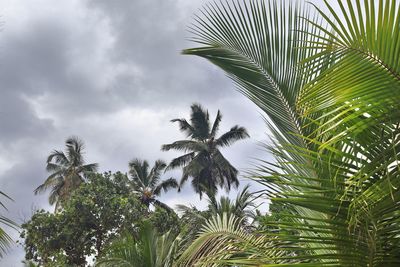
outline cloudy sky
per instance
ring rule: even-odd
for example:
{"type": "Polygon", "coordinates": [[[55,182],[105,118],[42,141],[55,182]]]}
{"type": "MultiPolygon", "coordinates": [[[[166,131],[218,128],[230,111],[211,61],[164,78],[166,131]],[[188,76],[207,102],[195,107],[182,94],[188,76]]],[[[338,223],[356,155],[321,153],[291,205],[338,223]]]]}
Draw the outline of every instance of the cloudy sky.
{"type": "MultiPolygon", "coordinates": [[[[160,152],[160,146],[184,137],[169,120],[174,118],[188,117],[190,104],[198,101],[208,109],[213,117],[219,108],[223,114],[221,131],[227,131],[231,126],[238,124],[247,128],[252,137],[223,151],[227,158],[242,171],[250,168],[254,158],[269,158],[259,145],[266,137],[264,124],[259,111],[253,104],[235,90],[232,84],[221,71],[204,60],[191,56],[180,56],[180,50],[196,45],[187,41],[190,36],[186,29],[194,14],[206,1],[160,0],[155,1],[141,0],[75,0],[63,1],[41,0],[0,0],[1,27],[0,38],[0,76],[1,86],[0,109],[0,189],[12,197],[15,202],[5,201],[10,212],[1,212],[21,223],[30,217],[36,208],[49,208],[46,195],[34,197],[33,190],[46,178],[45,159],[52,149],[63,149],[65,139],[73,134],[81,137],[86,143],[86,158],[88,162],[99,162],[101,171],[127,171],[127,164],[130,159],[138,157],[152,161],[161,158],[167,161],[178,154],[171,152],[160,152]]],[[[178,203],[203,205],[188,184],[180,195],[173,191],[163,196],[163,200],[172,206],[178,203]]],[[[0,266],[20,266],[24,255],[21,247],[16,247],[0,262],[0,266]]]]}

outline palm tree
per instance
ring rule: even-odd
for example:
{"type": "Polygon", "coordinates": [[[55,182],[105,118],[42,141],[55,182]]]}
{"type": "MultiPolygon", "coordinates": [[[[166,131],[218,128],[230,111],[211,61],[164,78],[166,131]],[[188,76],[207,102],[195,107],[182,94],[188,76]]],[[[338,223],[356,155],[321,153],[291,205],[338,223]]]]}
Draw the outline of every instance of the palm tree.
{"type": "Polygon", "coordinates": [[[160,236],[150,222],[145,221],[140,228],[138,238],[128,233],[115,240],[106,250],[106,254],[95,265],[99,267],[106,267],[110,266],[121,267],[125,266],[134,267],[172,267],[180,243],[180,238],[170,232],[160,236]]]}
{"type": "Polygon", "coordinates": [[[76,137],[71,137],[66,140],[66,149],[65,153],[56,149],[48,156],[46,169],[50,174],[42,185],[39,186],[34,190],[35,194],[41,193],[50,188],[51,190],[49,198],[49,202],[51,205],[55,204],[55,210],[59,210],[62,206],[64,202],[68,200],[74,190],[80,186],[85,180],[87,175],[96,172],[98,165],[97,163],[85,164],[83,157],[84,142],[76,137]]]}
{"type": "Polygon", "coordinates": [[[223,187],[227,190],[230,190],[232,183],[236,188],[239,183],[237,176],[238,172],[222,154],[219,149],[225,147],[232,145],[236,141],[249,137],[245,128],[237,126],[232,127],[229,131],[217,138],[217,135],[222,117],[222,113],[218,110],[214,123],[210,125],[209,113],[198,104],[191,105],[191,116],[190,123],[184,119],[173,119],[172,122],[178,122],[181,131],[185,133],[189,139],[177,141],[171,144],[166,144],[162,146],[162,150],[167,151],[173,149],[187,153],[172,160],[168,167],[170,169],[181,167],[184,169],[180,183],[180,188],[192,176],[192,185],[196,193],[199,193],[201,198],[203,192],[209,192],[215,195],[219,187],[223,187]]]}
{"type": "Polygon", "coordinates": [[[161,182],[161,175],[163,171],[166,167],[166,164],[161,160],[157,160],[151,170],[149,170],[149,165],[146,160],[134,159],[129,164],[129,173],[132,179],[131,181],[131,185],[135,193],[139,194],[141,202],[147,206],[148,208],[150,204],[157,205],[166,209],[169,210],[171,209],[165,204],[157,200],[156,197],[160,196],[162,191],[167,192],[169,189],[178,187],[178,183],[174,178],[170,178],[161,182]]]}
{"type": "Polygon", "coordinates": [[[254,175],[265,187],[265,193],[275,202],[285,206],[284,220],[274,223],[277,228],[284,230],[285,234],[268,234],[276,243],[287,244],[282,250],[291,253],[269,258],[261,254],[238,261],[242,265],[256,265],[262,262],[265,266],[295,262],[310,266],[398,266],[400,262],[400,218],[398,208],[400,197],[400,172],[398,157],[400,150],[400,33],[400,16],[398,0],[377,0],[337,1],[337,8],[329,1],[324,1],[325,9],[282,0],[252,1],[208,5],[192,28],[195,35],[194,41],[200,43],[202,47],[185,50],[184,53],[203,57],[224,70],[235,82],[241,91],[263,110],[266,116],[267,125],[273,136],[267,150],[275,156],[276,163],[262,162],[254,175]]]}
{"type": "Polygon", "coordinates": [[[225,196],[221,196],[219,200],[216,199],[214,195],[209,195],[208,205],[208,209],[210,213],[214,215],[218,215],[222,216],[224,213],[230,216],[234,216],[239,219],[240,219],[243,225],[247,224],[247,219],[252,218],[255,216],[252,209],[256,207],[254,203],[254,199],[252,195],[249,191],[249,185],[246,185],[243,190],[238,193],[236,198],[233,202],[229,197],[225,196]]]}

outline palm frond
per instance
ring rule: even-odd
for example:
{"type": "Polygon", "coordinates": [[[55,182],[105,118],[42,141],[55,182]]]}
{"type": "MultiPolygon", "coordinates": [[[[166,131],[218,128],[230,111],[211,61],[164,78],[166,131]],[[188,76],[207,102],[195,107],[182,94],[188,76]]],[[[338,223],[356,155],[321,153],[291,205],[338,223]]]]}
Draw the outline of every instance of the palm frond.
{"type": "Polygon", "coordinates": [[[166,168],[166,164],[165,162],[161,160],[157,160],[154,165],[149,174],[149,184],[151,187],[155,187],[159,181],[163,170],[166,168]]]}
{"type": "Polygon", "coordinates": [[[210,135],[211,138],[215,138],[216,135],[219,129],[220,121],[221,123],[222,115],[221,113],[218,109],[216,117],[211,130],[210,135]]]}
{"type": "Polygon", "coordinates": [[[202,142],[195,141],[191,140],[180,140],[175,142],[171,144],[166,144],[162,146],[161,150],[166,151],[168,151],[172,149],[180,151],[189,152],[206,150],[208,149],[207,145],[202,142]]]}
{"type": "Polygon", "coordinates": [[[165,192],[172,188],[178,188],[178,183],[175,178],[170,178],[168,179],[163,181],[156,186],[153,192],[154,194],[158,196],[161,192],[162,190],[165,192]]]}
{"type": "Polygon", "coordinates": [[[204,110],[202,106],[199,104],[194,103],[196,104],[192,104],[191,109],[191,119],[190,117],[191,124],[194,129],[194,135],[191,137],[198,140],[206,140],[210,132],[210,127],[209,116],[208,111],[204,110]]]}
{"type": "Polygon", "coordinates": [[[174,169],[175,168],[182,167],[186,165],[194,158],[195,154],[195,152],[192,152],[188,153],[173,159],[167,167],[166,170],[174,169]]]}
{"type": "Polygon", "coordinates": [[[399,127],[399,104],[400,8],[396,0],[362,1],[337,1],[340,11],[335,11],[330,2],[326,1],[327,13],[316,7],[316,16],[300,5],[275,0],[264,2],[255,0],[241,3],[210,4],[203,11],[192,28],[195,38],[203,47],[187,50],[183,53],[197,55],[207,59],[227,72],[242,92],[263,110],[268,117],[266,121],[273,137],[267,149],[275,156],[276,162],[271,164],[262,163],[258,170],[257,178],[266,186],[265,193],[276,203],[282,203],[287,209],[280,221],[270,222],[279,232],[264,232],[283,254],[263,255],[251,247],[252,257],[231,260],[237,265],[288,266],[295,264],[302,266],[395,266],[400,264],[398,244],[400,223],[397,208],[400,193],[398,181],[399,127]]]}
{"type": "Polygon", "coordinates": [[[180,131],[184,132],[189,137],[193,137],[195,134],[195,129],[184,119],[174,119],[170,121],[173,122],[177,122],[179,123],[180,131]]]}
{"type": "Polygon", "coordinates": [[[203,47],[184,50],[183,54],[196,55],[207,59],[224,70],[238,86],[239,90],[261,108],[267,115],[289,142],[300,145],[304,145],[302,139],[292,134],[302,134],[301,123],[301,118],[297,115],[295,106],[297,97],[302,87],[306,82],[298,67],[298,62],[305,60],[312,53],[307,51],[300,51],[294,48],[308,39],[305,33],[311,27],[307,24],[298,22],[297,17],[307,15],[300,5],[288,4],[284,1],[251,1],[243,3],[233,2],[222,4],[209,4],[202,10],[202,14],[196,17],[196,23],[190,28],[194,35],[193,41],[200,43],[203,47]]]}
{"type": "Polygon", "coordinates": [[[250,137],[247,131],[244,127],[240,127],[236,125],[237,126],[232,127],[229,131],[225,133],[216,140],[216,144],[221,147],[228,146],[232,145],[236,141],[250,137]]]}
{"type": "Polygon", "coordinates": [[[236,258],[237,257],[243,257],[245,251],[241,246],[247,246],[247,248],[259,249],[262,250],[265,256],[272,255],[273,248],[269,252],[266,248],[270,247],[270,242],[262,236],[258,237],[251,234],[247,233],[240,227],[242,221],[234,216],[229,216],[225,213],[222,215],[218,215],[208,220],[202,229],[198,237],[183,253],[177,261],[177,266],[206,266],[210,267],[225,266],[227,262],[236,258]]]}

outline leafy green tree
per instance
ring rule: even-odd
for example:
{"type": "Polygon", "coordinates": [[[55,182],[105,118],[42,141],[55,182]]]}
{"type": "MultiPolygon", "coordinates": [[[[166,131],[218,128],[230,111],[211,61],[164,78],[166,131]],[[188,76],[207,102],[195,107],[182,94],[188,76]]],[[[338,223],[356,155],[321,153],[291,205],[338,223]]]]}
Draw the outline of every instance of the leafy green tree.
{"type": "Polygon", "coordinates": [[[193,189],[201,196],[205,192],[216,194],[218,187],[223,187],[228,191],[233,183],[236,188],[239,183],[237,178],[238,172],[222,154],[219,149],[225,147],[232,145],[236,141],[249,137],[245,128],[237,126],[232,127],[229,131],[217,137],[220,122],[222,118],[222,114],[218,110],[214,123],[210,125],[209,113],[198,104],[191,105],[191,114],[190,123],[184,119],[173,119],[172,122],[178,122],[181,131],[185,133],[189,139],[177,141],[173,143],[163,145],[161,150],[168,151],[172,149],[187,153],[172,160],[167,169],[179,168],[183,169],[182,177],[180,183],[180,188],[191,176],[193,189]]]}
{"type": "Polygon", "coordinates": [[[158,233],[161,235],[166,234],[164,233],[170,232],[177,235],[180,233],[182,224],[179,217],[178,216],[175,212],[174,210],[168,210],[164,208],[157,206],[156,206],[154,211],[149,214],[148,217],[148,221],[152,223],[152,225],[156,228],[158,233]]]}
{"type": "Polygon", "coordinates": [[[112,242],[108,248],[106,255],[97,261],[96,266],[103,267],[115,266],[150,267],[172,267],[177,252],[179,247],[179,239],[175,234],[168,232],[161,236],[158,233],[156,228],[148,221],[144,221],[140,228],[138,237],[136,238],[131,234],[127,233],[112,242]]]}
{"type": "Polygon", "coordinates": [[[170,208],[165,204],[155,198],[160,195],[162,191],[167,192],[169,189],[178,187],[178,183],[174,178],[170,178],[161,182],[161,176],[167,165],[161,160],[157,160],[151,170],[149,170],[149,165],[146,160],[134,159],[129,164],[129,173],[132,179],[131,184],[132,188],[136,194],[139,194],[141,202],[149,208],[150,203],[170,210],[170,208]]]}
{"type": "Polygon", "coordinates": [[[65,201],[68,200],[74,190],[75,190],[84,182],[87,175],[96,171],[98,166],[96,163],[90,164],[85,164],[83,156],[84,143],[78,137],[71,137],[66,140],[66,152],[55,150],[48,156],[46,169],[50,174],[42,185],[39,186],[34,190],[35,194],[41,193],[51,188],[51,191],[49,197],[49,202],[51,205],[55,204],[55,209],[56,211],[60,209],[65,201]]]}
{"type": "Polygon", "coordinates": [[[209,5],[196,20],[197,24],[193,28],[195,39],[202,46],[183,52],[205,58],[224,70],[235,82],[241,91],[265,112],[268,127],[273,136],[268,151],[274,155],[276,160],[273,164],[263,162],[258,169],[257,179],[265,186],[265,193],[276,203],[282,203],[285,210],[277,222],[269,222],[282,229],[275,235],[268,233],[277,244],[269,246],[270,251],[284,247],[274,256],[257,253],[236,261],[236,265],[251,265],[274,266],[278,264],[316,266],[398,266],[400,262],[400,218],[398,208],[400,197],[400,172],[398,157],[400,149],[399,134],[400,117],[399,112],[400,94],[400,17],[398,0],[360,1],[336,1],[337,8],[329,1],[323,1],[325,9],[286,1],[270,0],[266,1],[246,1],[209,5]]]}
{"type": "Polygon", "coordinates": [[[33,260],[47,266],[52,262],[57,262],[75,266],[84,266],[88,256],[98,256],[102,253],[105,246],[118,234],[126,231],[135,232],[147,209],[140,201],[132,197],[127,183],[128,179],[125,174],[118,173],[114,174],[107,173],[103,174],[93,174],[88,178],[88,182],[81,185],[71,196],[69,200],[65,202],[63,210],[54,214],[42,211],[35,213],[30,220],[22,225],[23,231],[21,237],[25,239],[24,243],[27,260],[33,260]]]}

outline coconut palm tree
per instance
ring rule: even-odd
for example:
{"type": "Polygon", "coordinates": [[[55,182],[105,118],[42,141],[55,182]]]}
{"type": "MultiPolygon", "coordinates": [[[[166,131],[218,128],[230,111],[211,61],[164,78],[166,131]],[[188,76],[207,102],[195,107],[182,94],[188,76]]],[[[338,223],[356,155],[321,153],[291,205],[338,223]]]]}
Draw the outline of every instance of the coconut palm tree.
{"type": "Polygon", "coordinates": [[[138,238],[136,238],[128,232],[117,239],[106,249],[106,253],[95,265],[99,267],[106,267],[110,266],[117,267],[129,266],[132,267],[172,267],[175,257],[177,254],[180,241],[179,237],[169,232],[161,236],[157,232],[150,222],[145,221],[140,228],[138,238]]]}
{"type": "Polygon", "coordinates": [[[275,156],[276,163],[262,162],[254,175],[265,187],[265,194],[275,202],[285,206],[284,220],[274,224],[286,234],[269,235],[274,241],[285,245],[282,251],[291,252],[269,258],[261,254],[238,261],[238,265],[268,265],[300,263],[309,266],[400,266],[400,218],[398,208],[400,197],[400,172],[398,157],[400,150],[400,23],[399,3],[395,0],[317,1],[312,5],[280,0],[251,1],[208,5],[191,28],[200,47],[187,50],[183,53],[203,57],[224,70],[235,82],[240,90],[264,111],[268,128],[272,132],[271,143],[265,147],[275,156]],[[317,7],[316,3],[325,5],[325,9],[317,7]]]}
{"type": "Polygon", "coordinates": [[[48,156],[46,169],[50,174],[42,185],[39,186],[34,190],[35,194],[42,193],[48,189],[52,189],[49,196],[49,202],[51,205],[55,204],[55,210],[59,210],[62,206],[64,202],[68,200],[73,191],[81,185],[85,180],[87,175],[96,172],[98,165],[97,163],[87,164],[86,165],[83,157],[84,143],[77,137],[71,137],[66,140],[66,152],[55,150],[48,156]]]}
{"type": "Polygon", "coordinates": [[[238,192],[237,196],[235,200],[231,200],[228,196],[222,196],[218,199],[213,195],[209,195],[208,204],[208,209],[210,214],[222,216],[225,212],[228,216],[232,215],[239,219],[240,219],[243,225],[247,224],[249,218],[254,218],[254,211],[255,207],[254,198],[249,191],[249,185],[246,185],[242,191],[238,192]]]}
{"type": "Polygon", "coordinates": [[[148,208],[150,204],[158,205],[169,210],[171,209],[165,204],[157,200],[156,197],[160,196],[162,191],[167,192],[169,189],[178,187],[178,183],[174,178],[170,178],[161,182],[161,176],[163,172],[167,165],[161,160],[157,160],[151,170],[149,170],[149,163],[145,160],[135,159],[129,162],[129,173],[132,179],[131,184],[132,188],[136,194],[139,194],[141,202],[147,206],[148,208]]]}
{"type": "Polygon", "coordinates": [[[228,190],[233,186],[237,187],[239,183],[237,176],[238,172],[222,154],[219,149],[225,147],[232,145],[236,141],[249,137],[245,128],[236,125],[227,132],[218,137],[217,136],[222,115],[219,110],[212,126],[210,123],[208,111],[204,110],[200,104],[193,104],[191,107],[191,114],[190,123],[184,119],[173,119],[172,122],[178,122],[181,131],[185,133],[189,139],[177,141],[173,143],[163,145],[161,150],[168,151],[172,149],[185,152],[185,154],[172,160],[167,169],[182,168],[183,172],[180,184],[180,188],[191,176],[192,180],[192,185],[196,193],[200,193],[200,198],[205,191],[215,195],[219,187],[223,187],[228,190]]]}

